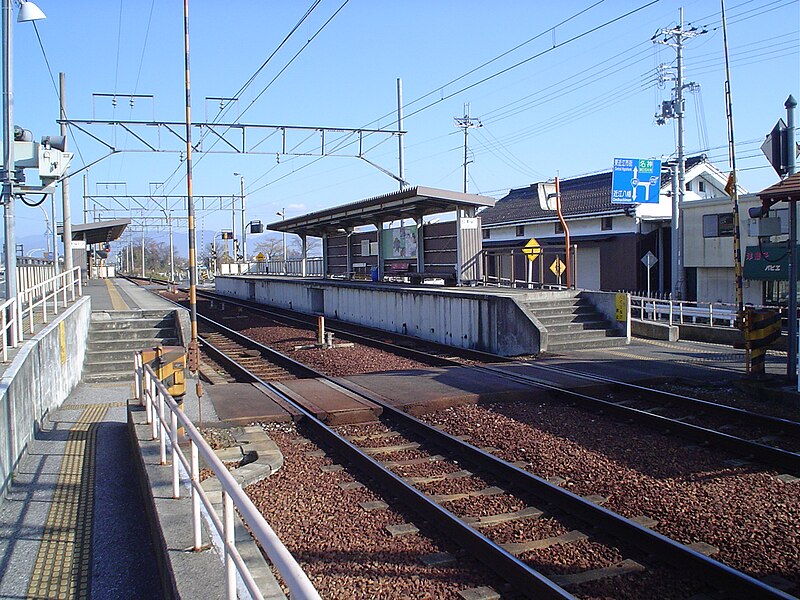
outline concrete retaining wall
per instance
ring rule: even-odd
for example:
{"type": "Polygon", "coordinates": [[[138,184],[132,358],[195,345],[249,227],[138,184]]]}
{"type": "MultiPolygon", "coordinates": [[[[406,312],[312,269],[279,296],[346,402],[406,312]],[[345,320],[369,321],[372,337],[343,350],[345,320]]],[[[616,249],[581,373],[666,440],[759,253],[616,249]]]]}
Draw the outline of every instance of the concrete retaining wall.
{"type": "Polygon", "coordinates": [[[532,319],[519,307],[513,297],[449,290],[444,294],[431,290],[385,286],[371,286],[332,281],[326,282],[279,280],[262,278],[216,277],[215,284],[218,293],[271,306],[329,317],[450,345],[509,356],[538,353],[540,349],[540,333],[532,319]]]}
{"type": "Polygon", "coordinates": [[[59,316],[57,321],[50,323],[31,339],[27,339],[5,371],[0,379],[0,475],[2,482],[0,493],[0,503],[6,497],[15,467],[27,448],[28,443],[40,428],[42,420],[48,412],[59,407],[80,381],[87,341],[91,309],[90,298],[86,295],[59,316]]]}

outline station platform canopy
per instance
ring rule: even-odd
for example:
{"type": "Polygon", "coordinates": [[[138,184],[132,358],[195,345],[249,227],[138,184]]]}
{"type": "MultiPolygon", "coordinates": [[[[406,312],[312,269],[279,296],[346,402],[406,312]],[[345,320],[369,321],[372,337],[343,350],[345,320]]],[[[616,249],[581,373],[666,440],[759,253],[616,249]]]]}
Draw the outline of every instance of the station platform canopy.
{"type": "Polygon", "coordinates": [[[321,237],[325,234],[351,230],[356,227],[404,219],[420,219],[425,216],[461,210],[473,213],[481,208],[494,206],[496,200],[490,197],[419,186],[415,186],[394,192],[272,223],[267,226],[269,230],[307,236],[321,237]]]}
{"type": "Polygon", "coordinates": [[[482,278],[482,239],[478,211],[495,205],[495,198],[418,186],[268,224],[268,230],[298,235],[302,245],[302,276],[306,275],[307,237],[322,237],[322,273],[324,277],[354,278],[367,275],[374,281],[409,281],[413,283],[442,281],[459,285],[482,278]],[[455,214],[454,220],[425,222],[423,217],[451,212],[455,214]],[[414,220],[414,225],[404,225],[403,220],[414,220]],[[360,229],[369,225],[375,230],[360,229]]]}
{"type": "MultiPolygon", "coordinates": [[[[84,241],[87,245],[100,244],[110,242],[120,238],[125,229],[131,223],[130,219],[119,219],[115,220],[111,220],[80,224],[72,224],[72,239],[76,241],[84,241]]],[[[62,227],[58,227],[57,234],[62,235],[62,227]]]]}

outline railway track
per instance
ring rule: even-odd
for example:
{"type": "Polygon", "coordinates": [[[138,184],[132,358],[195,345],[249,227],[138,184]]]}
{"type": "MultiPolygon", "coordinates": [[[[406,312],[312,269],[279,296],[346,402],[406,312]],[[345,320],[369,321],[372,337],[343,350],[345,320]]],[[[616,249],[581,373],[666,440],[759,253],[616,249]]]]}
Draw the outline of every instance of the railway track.
{"type": "MultiPolygon", "coordinates": [[[[524,361],[524,369],[510,369],[520,365],[520,361],[481,352],[450,348],[405,336],[371,330],[339,322],[327,327],[343,339],[393,352],[432,366],[470,366],[478,372],[484,372],[549,392],[554,399],[583,407],[596,412],[606,413],[627,421],[633,421],[670,435],[678,434],[696,442],[718,446],[740,458],[753,459],[792,474],[800,474],[800,423],[733,407],[596,375],[592,375],[553,365],[541,365],[534,361],[524,361]],[[577,391],[573,389],[576,379],[585,382],[587,391],[577,391]],[[570,380],[569,387],[563,383],[564,375],[570,380]]],[[[308,328],[314,325],[313,317],[305,315],[289,315],[282,311],[263,309],[248,303],[202,291],[203,297],[277,320],[308,328]]]]}
{"type": "MultiPolygon", "coordinates": [[[[664,576],[682,579],[689,573],[691,581],[703,582],[702,591],[708,591],[707,585],[733,598],[792,598],[786,594],[651,530],[646,526],[607,510],[591,499],[580,497],[497,457],[485,449],[478,448],[412,417],[357,386],[338,380],[330,383],[380,407],[380,424],[364,434],[350,428],[337,430],[328,426],[299,404],[295,406],[305,417],[304,422],[314,437],[384,490],[387,497],[397,498],[412,511],[509,582],[517,593],[528,597],[569,598],[574,596],[566,589],[576,585],[591,585],[592,578],[624,573],[646,572],[653,583],[664,576]],[[518,555],[539,544],[579,543],[582,539],[599,545],[620,559],[601,572],[587,573],[571,578],[547,577],[518,555]],[[474,494],[467,494],[466,498],[492,498],[509,496],[508,501],[517,510],[493,515],[456,514],[444,506],[464,498],[430,488],[438,482],[477,477],[474,494]],[[540,520],[544,517],[558,521],[564,533],[545,540],[531,538],[512,542],[496,541],[481,531],[493,522],[540,520]],[[435,464],[442,475],[421,480],[404,477],[401,472],[413,462],[435,464]],[[413,458],[401,458],[408,451],[419,453],[413,458]]],[[[252,375],[252,365],[241,369],[278,395],[281,388],[252,375]]],[[[225,337],[244,338],[230,330],[225,337]]],[[[325,379],[324,375],[317,373],[309,376],[325,379]]],[[[285,401],[294,404],[291,397],[284,395],[285,401]]]]}

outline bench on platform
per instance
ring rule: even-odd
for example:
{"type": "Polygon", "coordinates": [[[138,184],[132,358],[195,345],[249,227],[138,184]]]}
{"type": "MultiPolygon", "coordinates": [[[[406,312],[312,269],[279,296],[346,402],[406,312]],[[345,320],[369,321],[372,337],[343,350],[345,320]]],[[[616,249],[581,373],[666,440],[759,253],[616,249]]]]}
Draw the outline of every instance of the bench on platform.
{"type": "Polygon", "coordinates": [[[426,281],[435,279],[439,279],[443,280],[445,286],[455,286],[457,282],[456,277],[455,269],[451,270],[446,270],[442,269],[437,271],[426,271],[421,273],[417,272],[409,274],[411,284],[421,284],[426,281]]]}

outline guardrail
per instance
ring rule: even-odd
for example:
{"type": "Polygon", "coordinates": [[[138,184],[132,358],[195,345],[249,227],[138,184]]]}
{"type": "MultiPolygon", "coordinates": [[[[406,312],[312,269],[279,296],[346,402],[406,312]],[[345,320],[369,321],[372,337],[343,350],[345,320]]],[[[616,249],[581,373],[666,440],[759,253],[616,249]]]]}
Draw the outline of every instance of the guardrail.
{"type": "Polygon", "coordinates": [[[631,309],[634,315],[638,312],[639,318],[643,320],[649,320],[666,321],[670,324],[702,324],[716,326],[736,327],[737,310],[733,305],[666,300],[636,296],[631,296],[631,309]]]}
{"type": "Polygon", "coordinates": [[[237,572],[252,598],[263,600],[263,596],[236,547],[234,535],[235,509],[240,513],[242,519],[280,574],[290,593],[291,598],[317,600],[321,598],[307,576],[255,506],[165,388],[149,365],[143,365],[141,353],[133,355],[137,398],[146,410],[147,423],[152,427],[152,439],[160,441],[160,465],[168,465],[166,446],[171,448],[172,482],[173,499],[181,498],[180,474],[181,465],[191,487],[193,539],[195,551],[202,549],[201,504],[205,507],[210,523],[222,541],[227,599],[237,599],[237,572]],[[218,479],[222,487],[223,501],[223,514],[221,518],[200,484],[199,456],[218,479]],[[183,427],[190,442],[188,459],[179,444],[178,429],[183,427]]]}
{"type": "Polygon", "coordinates": [[[50,314],[57,315],[59,311],[59,295],[61,295],[61,308],[66,307],[69,302],[82,295],[82,286],[79,266],[71,270],[50,277],[19,292],[15,298],[8,299],[0,305],[0,337],[2,337],[2,347],[0,351],[3,362],[8,362],[8,352],[10,348],[17,348],[24,339],[23,319],[27,314],[29,334],[33,334],[35,325],[35,314],[41,309],[42,322],[47,323],[50,314]],[[50,310],[48,314],[48,304],[50,310]]]}

